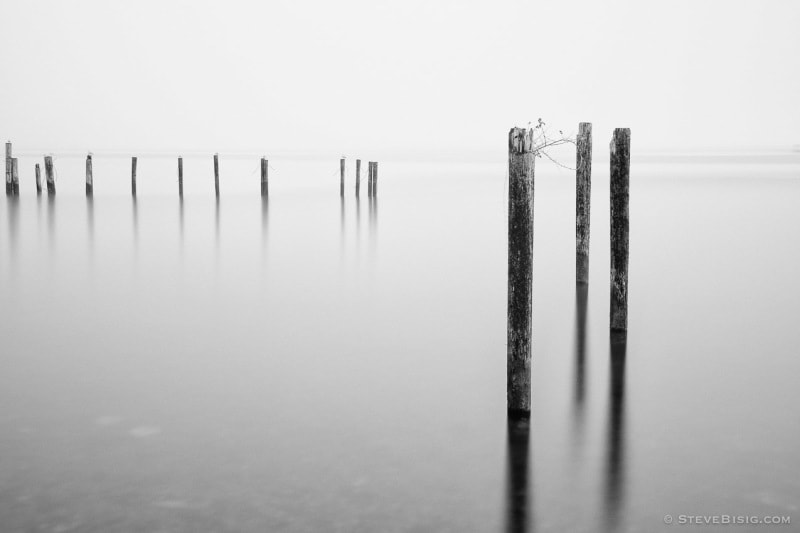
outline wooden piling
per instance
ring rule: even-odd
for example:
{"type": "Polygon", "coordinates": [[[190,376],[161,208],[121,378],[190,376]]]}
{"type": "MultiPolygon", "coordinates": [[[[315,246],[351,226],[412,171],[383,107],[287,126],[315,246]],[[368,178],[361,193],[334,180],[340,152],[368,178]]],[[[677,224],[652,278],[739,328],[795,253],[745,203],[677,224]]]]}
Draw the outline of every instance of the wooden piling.
{"type": "Polygon", "coordinates": [[[12,165],[12,189],[13,195],[18,196],[19,194],[19,184],[18,163],[18,159],[13,157],[11,161],[12,165]]]}
{"type": "Polygon", "coordinates": [[[340,196],[342,197],[344,196],[345,184],[345,158],[341,158],[340,161],[340,196]]]}
{"type": "Polygon", "coordinates": [[[137,196],[137,165],[138,159],[135,155],[131,159],[131,188],[132,196],[137,196]]]}
{"type": "Polygon", "coordinates": [[[533,146],[533,131],[520,128],[512,128],[509,133],[508,265],[507,363],[507,404],[509,417],[529,417],[531,404],[531,351],[532,315],[533,222],[534,176],[535,153],[533,146]]]}
{"type": "Polygon", "coordinates": [[[610,148],[610,204],[611,270],[610,305],[610,330],[627,331],[627,323],[629,239],[629,185],[630,163],[630,128],[616,128],[614,132],[610,148]]]}
{"type": "Polygon", "coordinates": [[[378,162],[373,162],[373,176],[372,181],[373,179],[372,195],[373,197],[377,197],[378,180],[378,162]]]}
{"type": "Polygon", "coordinates": [[[360,159],[356,159],[356,166],[355,189],[355,196],[359,198],[360,190],[360,179],[361,161],[360,159]]]}
{"type": "Polygon", "coordinates": [[[52,156],[45,156],[44,159],[46,180],[47,186],[48,196],[54,196],[56,193],[56,188],[54,178],[54,168],[53,163],[52,156]]]}
{"type": "Polygon", "coordinates": [[[179,196],[182,197],[183,195],[183,159],[182,157],[178,157],[178,176],[179,192],[179,196]]]}
{"type": "Polygon", "coordinates": [[[13,194],[12,175],[12,142],[6,142],[5,147],[5,168],[6,190],[6,194],[9,195],[13,194]]]}
{"type": "Polygon", "coordinates": [[[579,124],[579,130],[576,141],[576,283],[588,283],[589,279],[590,224],[591,174],[592,142],[592,124],[583,122],[579,124]]]}
{"type": "Polygon", "coordinates": [[[220,193],[219,182],[219,169],[218,154],[214,154],[214,167],[215,189],[215,193],[218,198],[220,193]]]}
{"type": "Polygon", "coordinates": [[[40,196],[42,192],[41,174],[40,167],[39,163],[35,164],[35,177],[37,196],[40,196]]]}
{"type": "Polygon", "coordinates": [[[371,161],[369,162],[368,163],[368,198],[372,198],[373,194],[373,162],[371,161]]]}
{"type": "Polygon", "coordinates": [[[86,156],[85,173],[85,192],[87,196],[93,196],[93,176],[92,159],[92,155],[90,154],[86,156]]]}
{"type": "Polygon", "coordinates": [[[261,157],[261,196],[265,197],[268,196],[268,161],[265,157],[261,157]]]}

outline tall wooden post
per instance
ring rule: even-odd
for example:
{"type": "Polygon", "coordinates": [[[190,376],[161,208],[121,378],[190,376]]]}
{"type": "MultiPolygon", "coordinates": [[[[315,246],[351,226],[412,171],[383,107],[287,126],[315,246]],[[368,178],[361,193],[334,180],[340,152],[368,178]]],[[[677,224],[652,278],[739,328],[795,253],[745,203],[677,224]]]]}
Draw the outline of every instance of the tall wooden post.
{"type": "Polygon", "coordinates": [[[268,197],[268,161],[265,157],[261,157],[261,196],[268,197]]]}
{"type": "Polygon", "coordinates": [[[507,404],[509,417],[529,417],[531,404],[531,356],[532,308],[533,226],[534,172],[535,153],[533,145],[533,131],[520,128],[512,128],[509,133],[509,193],[508,216],[508,304],[507,327],[507,404]]]}
{"type": "Polygon", "coordinates": [[[137,157],[131,157],[131,188],[132,196],[136,197],[137,193],[137,157]]]}
{"type": "Polygon", "coordinates": [[[344,157],[340,159],[340,196],[342,197],[344,196],[345,182],[345,159],[344,157]]]}
{"type": "Polygon", "coordinates": [[[35,164],[35,176],[37,196],[40,196],[42,192],[41,174],[40,167],[39,163],[35,164]]]}
{"type": "Polygon", "coordinates": [[[359,197],[360,191],[360,179],[361,161],[360,159],[356,159],[356,166],[355,189],[355,193],[356,197],[359,197]]]}
{"type": "Polygon", "coordinates": [[[220,193],[219,184],[219,169],[218,154],[214,154],[214,167],[215,189],[215,193],[218,198],[220,193]]]}
{"type": "Polygon", "coordinates": [[[629,237],[629,184],[630,162],[630,128],[616,128],[614,132],[610,148],[610,207],[611,267],[610,308],[610,330],[627,331],[627,324],[629,237]]]}
{"type": "Polygon", "coordinates": [[[56,194],[56,190],[54,178],[54,170],[52,156],[45,156],[44,159],[48,196],[53,196],[56,194]]]}
{"type": "Polygon", "coordinates": [[[576,141],[576,283],[589,283],[590,224],[591,176],[592,140],[592,124],[583,122],[579,124],[579,130],[576,141]]]}
{"type": "Polygon", "coordinates": [[[90,154],[86,156],[85,175],[85,192],[87,196],[93,196],[93,176],[92,159],[92,155],[90,154]]]}
{"type": "Polygon", "coordinates": [[[5,170],[6,190],[6,194],[9,195],[13,194],[12,173],[12,142],[6,142],[5,147],[5,170]]]}
{"type": "Polygon", "coordinates": [[[182,197],[183,195],[183,159],[182,157],[178,157],[178,176],[179,192],[179,196],[182,197]]]}
{"type": "Polygon", "coordinates": [[[18,163],[18,159],[13,157],[11,161],[12,163],[12,189],[13,195],[18,196],[19,194],[19,184],[18,163]]]}

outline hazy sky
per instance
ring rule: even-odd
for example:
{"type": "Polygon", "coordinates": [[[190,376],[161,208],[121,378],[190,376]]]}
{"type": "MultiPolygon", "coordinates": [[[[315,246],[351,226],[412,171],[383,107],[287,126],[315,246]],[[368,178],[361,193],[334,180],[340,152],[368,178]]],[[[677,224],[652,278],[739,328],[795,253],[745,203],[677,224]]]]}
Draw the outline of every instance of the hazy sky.
{"type": "Polygon", "coordinates": [[[0,55],[4,72],[0,86],[0,136],[12,139],[19,150],[212,150],[332,152],[348,153],[447,150],[486,150],[505,145],[508,128],[541,118],[570,132],[582,119],[595,123],[595,140],[604,144],[615,126],[631,126],[634,145],[643,148],[791,145],[800,143],[800,0],[586,1],[318,1],[258,1],[98,0],[70,1],[4,0],[1,9],[0,55]]]}

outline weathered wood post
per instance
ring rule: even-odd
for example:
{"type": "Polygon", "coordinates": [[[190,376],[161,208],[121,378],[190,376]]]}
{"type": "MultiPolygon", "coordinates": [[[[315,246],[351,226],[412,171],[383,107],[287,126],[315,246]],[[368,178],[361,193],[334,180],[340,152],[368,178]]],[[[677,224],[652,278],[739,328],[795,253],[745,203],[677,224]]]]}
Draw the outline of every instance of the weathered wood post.
{"type": "Polygon", "coordinates": [[[627,331],[628,271],[629,247],[629,184],[630,162],[630,128],[616,128],[614,132],[610,148],[610,207],[611,267],[610,308],[610,330],[627,331]]]}
{"type": "Polygon", "coordinates": [[[12,173],[12,142],[6,142],[5,147],[5,170],[6,190],[6,194],[9,195],[13,194],[12,173]]]}
{"type": "Polygon", "coordinates": [[[261,196],[268,197],[268,161],[265,157],[261,157],[261,196]]]}
{"type": "Polygon", "coordinates": [[[12,189],[13,195],[18,196],[19,194],[19,184],[18,163],[18,159],[13,157],[11,161],[12,165],[12,189]]]}
{"type": "Polygon", "coordinates": [[[219,184],[219,169],[218,154],[214,154],[214,167],[215,189],[215,193],[218,198],[220,193],[219,184]]]}
{"type": "Polygon", "coordinates": [[[343,156],[340,160],[340,196],[343,197],[345,188],[345,159],[343,156]]]}
{"type": "Polygon", "coordinates": [[[53,196],[56,194],[56,190],[54,178],[54,170],[52,156],[45,156],[44,159],[48,196],[53,196]]]}
{"type": "Polygon", "coordinates": [[[532,130],[512,128],[509,133],[509,193],[508,216],[508,304],[507,327],[507,404],[509,417],[529,417],[531,404],[531,351],[532,315],[533,222],[534,176],[535,155],[532,130]]]}
{"type": "Polygon", "coordinates": [[[41,174],[40,167],[39,163],[35,164],[35,176],[37,196],[40,196],[42,192],[41,174]]]}
{"type": "Polygon", "coordinates": [[[373,188],[372,195],[373,197],[377,197],[378,180],[378,162],[373,162],[373,188]]]}
{"type": "Polygon", "coordinates": [[[137,157],[133,156],[131,159],[131,188],[132,196],[136,197],[137,193],[137,157]]]}
{"type": "Polygon", "coordinates": [[[579,124],[579,130],[576,141],[576,283],[588,283],[589,279],[590,226],[591,180],[592,138],[592,124],[583,122],[579,124]]]}
{"type": "Polygon", "coordinates": [[[182,197],[183,195],[183,158],[179,156],[178,159],[178,176],[179,192],[179,196],[182,197]]]}
{"type": "Polygon", "coordinates": [[[87,196],[93,196],[93,176],[92,159],[92,155],[90,154],[86,156],[85,173],[85,192],[87,196]]]}
{"type": "Polygon", "coordinates": [[[368,164],[368,198],[371,198],[373,195],[373,180],[374,162],[370,161],[368,164]]]}
{"type": "Polygon", "coordinates": [[[360,179],[361,161],[360,159],[356,159],[356,166],[355,189],[355,193],[356,197],[359,197],[360,191],[360,179]]]}

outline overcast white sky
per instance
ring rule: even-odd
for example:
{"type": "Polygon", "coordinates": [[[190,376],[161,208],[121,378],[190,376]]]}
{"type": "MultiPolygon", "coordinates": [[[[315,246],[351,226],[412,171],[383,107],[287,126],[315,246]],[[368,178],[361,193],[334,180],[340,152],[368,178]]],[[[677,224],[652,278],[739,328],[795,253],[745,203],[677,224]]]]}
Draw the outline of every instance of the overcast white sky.
{"type": "Polygon", "coordinates": [[[68,1],[4,0],[1,7],[0,55],[3,71],[0,87],[0,137],[13,139],[18,150],[141,150],[328,151],[356,154],[361,151],[482,150],[505,145],[508,128],[541,118],[570,131],[582,120],[594,122],[596,139],[605,142],[614,126],[631,126],[635,146],[646,148],[743,146],[747,145],[788,147],[800,141],[800,1],[794,0],[550,1],[300,1],[98,0],[68,1]]]}

